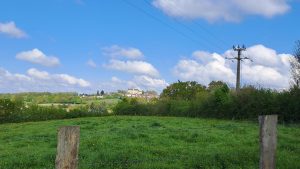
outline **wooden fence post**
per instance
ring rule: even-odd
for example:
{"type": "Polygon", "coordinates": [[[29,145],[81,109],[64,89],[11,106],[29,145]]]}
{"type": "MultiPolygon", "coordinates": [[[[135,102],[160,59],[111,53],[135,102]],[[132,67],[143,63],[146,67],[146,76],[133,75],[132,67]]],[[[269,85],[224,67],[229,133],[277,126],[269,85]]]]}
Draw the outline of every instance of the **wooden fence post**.
{"type": "Polygon", "coordinates": [[[79,145],[80,131],[80,127],[78,126],[64,126],[66,127],[61,127],[58,132],[58,133],[57,154],[55,163],[56,167],[56,169],[77,169],[78,165],[78,159],[79,145]]]}
{"type": "Polygon", "coordinates": [[[278,116],[276,115],[265,115],[263,116],[259,116],[260,132],[260,169],[275,169],[276,165],[276,159],[275,161],[276,155],[277,135],[277,126],[278,116]]]}

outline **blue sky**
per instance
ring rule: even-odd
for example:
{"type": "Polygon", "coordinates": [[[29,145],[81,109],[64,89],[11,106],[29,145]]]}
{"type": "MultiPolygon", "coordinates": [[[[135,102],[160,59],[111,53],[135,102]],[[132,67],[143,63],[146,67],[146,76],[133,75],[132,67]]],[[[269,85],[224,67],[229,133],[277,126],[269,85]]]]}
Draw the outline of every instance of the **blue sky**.
{"type": "Polygon", "coordinates": [[[137,88],[160,91],[167,85],[178,80],[194,80],[206,85],[212,80],[223,80],[233,87],[235,78],[235,64],[223,59],[237,54],[230,50],[233,44],[245,44],[249,49],[245,54],[253,59],[253,63],[247,62],[243,63],[242,72],[242,83],[274,88],[287,88],[289,74],[287,61],[293,50],[294,42],[300,39],[300,25],[298,21],[300,14],[300,1],[268,0],[261,2],[257,0],[235,1],[215,0],[214,3],[203,0],[143,0],[139,1],[131,0],[64,0],[24,1],[10,0],[0,2],[0,92],[47,91],[66,91],[89,92],[103,89],[107,91],[113,91],[118,89],[137,88]]]}

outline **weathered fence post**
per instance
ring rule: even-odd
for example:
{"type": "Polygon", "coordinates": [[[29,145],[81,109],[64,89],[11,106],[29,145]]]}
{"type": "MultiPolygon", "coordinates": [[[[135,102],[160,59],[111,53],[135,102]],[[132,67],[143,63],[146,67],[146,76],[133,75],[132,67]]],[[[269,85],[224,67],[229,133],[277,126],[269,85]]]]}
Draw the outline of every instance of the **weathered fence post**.
{"type": "Polygon", "coordinates": [[[78,126],[64,126],[66,127],[61,127],[58,132],[58,133],[57,154],[55,163],[56,167],[56,169],[77,169],[78,165],[78,157],[79,145],[80,131],[80,127],[78,126]]]}
{"type": "Polygon", "coordinates": [[[276,155],[277,135],[277,126],[278,116],[276,115],[266,115],[262,116],[259,116],[260,132],[260,169],[275,169],[276,163],[275,157],[276,155]]]}

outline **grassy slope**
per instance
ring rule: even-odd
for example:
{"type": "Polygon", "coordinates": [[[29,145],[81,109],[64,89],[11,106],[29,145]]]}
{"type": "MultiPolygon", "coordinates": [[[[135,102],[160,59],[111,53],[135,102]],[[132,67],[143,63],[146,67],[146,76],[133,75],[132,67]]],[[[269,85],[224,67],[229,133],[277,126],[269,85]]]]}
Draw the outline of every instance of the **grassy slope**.
{"type": "MultiPolygon", "coordinates": [[[[56,151],[56,135],[58,127],[64,125],[81,125],[80,160],[80,168],[168,168],[172,169],[181,168],[258,168],[259,157],[258,134],[258,129],[257,124],[244,122],[238,122],[215,120],[195,119],[168,117],[125,117],[112,117],[86,118],[67,120],[60,120],[43,122],[12,124],[6,124],[0,125],[0,169],[6,169],[29,168],[54,168],[55,155],[56,151]]],[[[277,164],[278,168],[289,168],[293,169],[300,168],[300,130],[299,126],[289,127],[279,126],[279,139],[277,155],[277,164]]]]}

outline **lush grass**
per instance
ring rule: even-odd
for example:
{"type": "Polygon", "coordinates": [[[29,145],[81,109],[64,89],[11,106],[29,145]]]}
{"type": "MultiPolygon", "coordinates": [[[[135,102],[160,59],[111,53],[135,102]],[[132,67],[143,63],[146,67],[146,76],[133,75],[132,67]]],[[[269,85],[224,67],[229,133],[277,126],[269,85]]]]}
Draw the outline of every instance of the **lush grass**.
{"type": "Polygon", "coordinates": [[[98,99],[88,100],[84,102],[87,104],[88,104],[97,103],[95,104],[103,103],[111,105],[115,105],[116,104],[121,100],[117,98],[105,98],[103,99],[98,99]]]}
{"type": "MultiPolygon", "coordinates": [[[[56,137],[58,126],[69,125],[81,125],[80,151],[79,155],[80,159],[80,168],[86,169],[89,168],[128,168],[132,169],[149,168],[168,168],[172,169],[193,168],[244,168],[258,168],[259,156],[258,131],[258,124],[254,123],[216,120],[167,117],[134,117],[124,116],[112,117],[81,118],[68,120],[60,120],[40,122],[31,122],[15,124],[4,124],[0,125],[0,169],[49,168],[54,168],[54,164],[56,151],[56,137]]],[[[279,128],[277,159],[277,168],[292,169],[300,168],[300,127],[295,125],[289,127],[280,125],[279,128]]]]}
{"type": "Polygon", "coordinates": [[[57,108],[60,107],[62,107],[66,109],[71,110],[82,107],[83,106],[89,106],[93,104],[96,105],[102,105],[106,107],[110,112],[112,112],[112,108],[121,100],[116,98],[110,98],[98,99],[94,98],[85,101],[79,104],[73,104],[55,103],[47,103],[37,104],[40,106],[51,107],[53,106],[57,108]]]}

